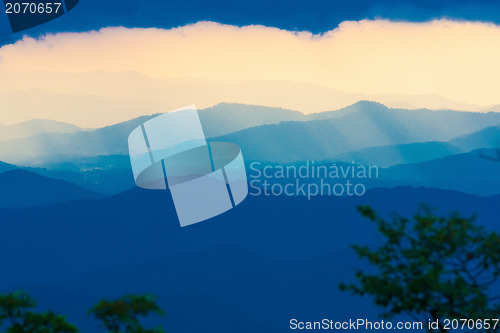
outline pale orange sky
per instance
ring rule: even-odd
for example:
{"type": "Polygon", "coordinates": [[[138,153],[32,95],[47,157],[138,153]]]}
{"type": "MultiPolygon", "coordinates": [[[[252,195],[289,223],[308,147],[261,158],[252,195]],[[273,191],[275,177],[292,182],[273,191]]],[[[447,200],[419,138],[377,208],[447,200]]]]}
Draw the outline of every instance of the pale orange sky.
{"type": "Polygon", "coordinates": [[[393,22],[382,20],[365,20],[358,22],[344,22],[336,29],[321,35],[293,32],[261,26],[236,27],[209,22],[203,22],[170,30],[111,28],[85,33],[62,33],[37,39],[27,37],[13,45],[0,47],[0,94],[4,99],[0,104],[0,123],[10,123],[31,118],[47,117],[87,125],[112,122],[164,108],[173,108],[192,103],[205,107],[222,101],[251,103],[287,107],[308,113],[345,106],[360,97],[385,95],[381,102],[407,104],[417,107],[450,107],[457,104],[431,101],[437,95],[451,101],[460,102],[463,108],[479,109],[500,103],[497,80],[500,76],[500,27],[493,24],[474,22],[457,22],[442,20],[423,23],[393,22]],[[37,109],[13,113],[18,107],[10,95],[31,89],[74,97],[89,96],[115,100],[111,106],[101,112],[99,122],[76,113],[82,109],[45,110],[43,104],[37,109]],[[113,73],[130,72],[138,74],[141,79],[114,80],[112,85],[99,87],[97,74],[90,79],[87,73],[100,71],[113,73]],[[138,91],[134,97],[145,110],[123,110],[123,105],[134,91],[138,91]],[[261,91],[259,82],[269,82],[271,92],[261,91]],[[314,93],[315,88],[332,93],[314,93]],[[415,100],[408,95],[426,95],[415,100]],[[305,93],[292,97],[290,91],[305,93]],[[66,81],[69,74],[74,74],[72,81],[66,81]],[[153,85],[157,90],[142,89],[153,85]]]}

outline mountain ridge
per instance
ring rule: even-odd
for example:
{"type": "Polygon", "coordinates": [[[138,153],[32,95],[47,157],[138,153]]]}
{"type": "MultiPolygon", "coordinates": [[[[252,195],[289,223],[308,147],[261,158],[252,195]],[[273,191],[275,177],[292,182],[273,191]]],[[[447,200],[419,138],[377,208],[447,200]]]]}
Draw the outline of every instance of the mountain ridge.
{"type": "Polygon", "coordinates": [[[32,172],[20,169],[15,169],[0,173],[0,199],[0,208],[15,207],[23,207],[45,205],[49,205],[69,201],[81,199],[93,199],[102,198],[102,195],[86,190],[72,183],[58,179],[46,177],[32,172]]]}
{"type": "Polygon", "coordinates": [[[43,119],[34,119],[10,125],[0,125],[0,142],[7,141],[29,137],[43,133],[75,133],[84,131],[84,129],[69,123],[43,119]]]}
{"type": "Polygon", "coordinates": [[[341,154],[376,146],[409,144],[421,142],[438,141],[447,141],[462,135],[470,134],[483,129],[494,124],[500,124],[500,113],[492,113],[482,114],[473,112],[389,109],[379,103],[367,102],[360,102],[348,108],[342,109],[340,117],[312,120],[303,122],[289,121],[276,124],[253,127],[228,134],[218,138],[219,141],[228,141],[240,144],[247,159],[282,163],[300,160],[323,160],[332,159],[341,154]]]}
{"type": "MultiPolygon", "coordinates": [[[[330,159],[341,154],[375,146],[410,144],[420,142],[445,141],[481,130],[493,124],[500,124],[500,113],[484,113],[453,111],[407,110],[388,108],[377,102],[361,101],[346,108],[308,116],[296,111],[285,109],[223,103],[213,108],[200,110],[202,126],[209,139],[236,142],[243,149],[246,159],[280,162],[287,162],[295,160],[321,160],[330,159]],[[238,131],[228,132],[240,128],[238,131]]],[[[40,134],[27,138],[0,142],[0,159],[9,163],[29,166],[49,163],[54,159],[69,158],[81,156],[124,155],[128,153],[127,138],[132,129],[156,115],[151,115],[132,119],[127,121],[97,129],[71,134],[40,134]]]]}

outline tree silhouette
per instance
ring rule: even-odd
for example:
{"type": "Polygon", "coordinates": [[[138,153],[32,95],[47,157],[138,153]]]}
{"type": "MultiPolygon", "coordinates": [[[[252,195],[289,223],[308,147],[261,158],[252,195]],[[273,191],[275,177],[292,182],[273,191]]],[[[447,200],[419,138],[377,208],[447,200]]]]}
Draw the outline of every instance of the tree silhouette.
{"type": "Polygon", "coordinates": [[[102,300],[88,312],[103,325],[110,333],[162,333],[165,331],[161,328],[151,329],[144,328],[139,320],[139,317],[146,317],[150,314],[164,315],[163,311],[156,303],[155,298],[149,295],[143,295],[139,296],[133,295],[129,295],[113,300],[102,300]]]}
{"type": "MultiPolygon", "coordinates": [[[[382,245],[372,250],[366,246],[354,245],[353,247],[359,257],[366,260],[376,268],[376,274],[370,274],[358,269],[356,276],[358,283],[352,284],[341,284],[340,288],[358,295],[372,295],[376,304],[385,308],[381,316],[388,318],[398,314],[408,314],[418,321],[452,319],[479,319],[498,318],[500,311],[500,294],[500,288],[496,286],[500,272],[500,238],[498,234],[486,231],[483,227],[476,224],[474,218],[465,218],[456,213],[446,217],[435,216],[430,208],[423,205],[412,220],[397,216],[390,223],[378,217],[375,211],[368,206],[358,207],[359,212],[376,225],[384,240],[382,245]]],[[[447,331],[443,326],[439,324],[439,331],[447,331]]]]}
{"type": "Polygon", "coordinates": [[[31,298],[26,292],[14,292],[5,295],[0,293],[0,328],[7,324],[7,333],[73,333],[78,332],[74,326],[68,323],[64,317],[58,314],[51,312],[38,313],[31,311],[36,305],[36,301],[31,298]]]}

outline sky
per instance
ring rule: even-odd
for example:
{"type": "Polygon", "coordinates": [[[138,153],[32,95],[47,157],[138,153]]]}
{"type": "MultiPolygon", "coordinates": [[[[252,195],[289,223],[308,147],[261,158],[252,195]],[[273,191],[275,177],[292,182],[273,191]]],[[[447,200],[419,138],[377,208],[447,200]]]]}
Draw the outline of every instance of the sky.
{"type": "Polygon", "coordinates": [[[9,124],[36,118],[44,118],[70,122],[87,127],[100,126],[193,103],[205,108],[220,102],[233,102],[290,108],[306,113],[337,109],[363,99],[375,100],[394,107],[449,109],[483,111],[499,103],[496,81],[499,76],[500,32],[500,3],[485,1],[341,1],[230,1],[198,2],[190,0],[181,2],[114,0],[104,1],[82,0],[71,12],[47,24],[16,34],[10,32],[5,15],[0,16],[0,40],[5,45],[0,48],[0,123],[9,124]]]}

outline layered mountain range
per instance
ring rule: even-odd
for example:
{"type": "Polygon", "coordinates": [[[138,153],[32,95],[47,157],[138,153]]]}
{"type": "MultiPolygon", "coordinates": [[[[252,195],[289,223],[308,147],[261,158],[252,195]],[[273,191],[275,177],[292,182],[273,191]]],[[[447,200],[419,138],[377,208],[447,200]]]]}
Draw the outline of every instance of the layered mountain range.
{"type": "MultiPolygon", "coordinates": [[[[500,158],[496,150],[500,147],[500,113],[492,112],[482,113],[444,110],[440,111],[393,109],[374,102],[362,101],[343,109],[305,115],[299,112],[285,109],[225,103],[198,111],[205,134],[210,140],[234,142],[240,146],[247,164],[258,160],[262,165],[275,164],[286,165],[308,161],[319,163],[349,163],[357,165],[375,166],[381,169],[380,178],[367,184],[371,188],[407,185],[433,187],[456,190],[479,195],[488,195],[500,193],[496,175],[500,168],[500,158]]],[[[128,156],[127,138],[132,130],[155,115],[149,115],[98,129],[83,129],[69,124],[40,120],[3,127],[0,138],[0,172],[20,168],[43,177],[62,180],[72,183],[92,193],[112,195],[134,187],[128,156]]]]}
{"type": "Polygon", "coordinates": [[[500,198],[500,113],[392,109],[377,103],[363,101],[343,109],[307,115],[291,110],[239,104],[222,104],[198,111],[204,131],[209,140],[236,142],[241,147],[247,166],[257,161],[260,168],[302,165],[306,163],[329,166],[376,166],[379,172],[378,178],[363,180],[367,190],[364,196],[250,196],[236,208],[211,220],[186,228],[180,228],[169,191],[145,191],[135,187],[128,156],[127,137],[134,128],[155,115],[148,115],[103,128],[89,129],[43,120],[0,127],[0,260],[6,269],[0,276],[0,292],[24,289],[39,300],[40,307],[62,312],[85,332],[99,331],[86,315],[86,311],[101,298],[136,293],[154,293],[168,314],[168,318],[148,321],[152,326],[161,325],[170,331],[220,333],[289,332],[288,321],[294,317],[300,320],[347,320],[354,315],[376,321],[379,311],[369,299],[354,297],[338,290],[339,282],[353,282],[356,268],[366,268],[349,246],[353,244],[373,245],[380,241],[373,226],[355,211],[358,205],[370,205],[388,219],[396,213],[410,218],[423,202],[443,214],[459,211],[466,216],[477,215],[479,224],[498,232],[497,209],[500,198]]]}

